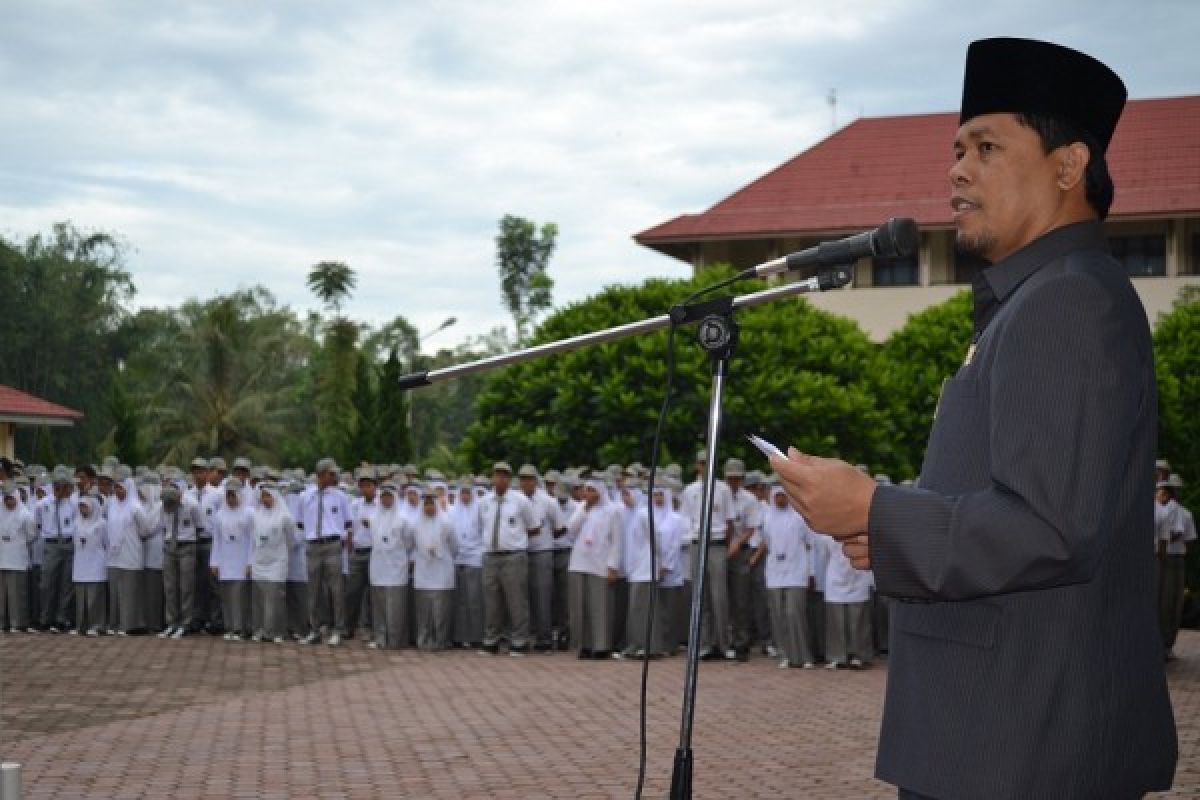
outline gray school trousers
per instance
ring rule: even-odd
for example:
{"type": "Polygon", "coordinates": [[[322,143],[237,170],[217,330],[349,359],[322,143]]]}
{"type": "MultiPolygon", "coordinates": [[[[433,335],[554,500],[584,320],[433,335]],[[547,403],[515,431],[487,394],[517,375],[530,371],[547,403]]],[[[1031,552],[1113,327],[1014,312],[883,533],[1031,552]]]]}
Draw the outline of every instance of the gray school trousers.
{"type": "Polygon", "coordinates": [[[76,629],[81,633],[85,633],[91,630],[101,631],[105,627],[107,615],[107,584],[103,582],[82,582],[75,585],[76,610],[76,629]]]}
{"type": "Polygon", "coordinates": [[[570,623],[571,648],[575,650],[587,650],[593,652],[606,652],[612,650],[610,616],[612,608],[612,598],[607,577],[578,572],[570,572],[568,584],[568,604],[570,623]]]}
{"type": "Polygon", "coordinates": [[[520,551],[485,553],[483,559],[484,609],[485,616],[484,646],[494,646],[507,634],[512,648],[523,649],[528,646],[529,632],[528,558],[526,552],[520,551]],[[511,626],[507,632],[502,628],[506,613],[511,626]]]}
{"type": "Polygon", "coordinates": [[[306,544],[306,562],[308,578],[308,598],[309,626],[311,632],[319,632],[321,625],[320,615],[322,596],[328,595],[333,614],[333,630],[344,635],[346,631],[344,577],[342,571],[342,562],[341,553],[344,546],[342,540],[328,537],[325,541],[311,540],[306,544]]]}
{"type": "Polygon", "coordinates": [[[371,629],[369,567],[371,548],[357,548],[349,554],[349,573],[346,577],[346,593],[345,608],[347,631],[352,633],[360,628],[366,630],[371,629]]]}
{"type": "Polygon", "coordinates": [[[449,646],[453,620],[453,610],[454,590],[414,589],[413,595],[416,608],[417,634],[416,640],[418,648],[422,650],[442,650],[449,646]]]}
{"type": "Polygon", "coordinates": [[[537,645],[548,645],[552,640],[553,622],[552,618],[554,577],[554,550],[528,552],[528,580],[530,600],[530,615],[531,635],[537,645]]]}
{"type": "Polygon", "coordinates": [[[197,546],[195,542],[175,542],[167,541],[164,545],[164,561],[162,575],[165,606],[165,622],[168,627],[178,627],[191,628],[195,618],[197,546]]]}
{"type": "Polygon", "coordinates": [[[44,543],[44,554],[41,575],[41,622],[43,626],[70,627],[74,590],[72,574],[74,549],[73,540],[59,541],[55,539],[47,539],[44,543]]]}
{"type": "Polygon", "coordinates": [[[7,628],[23,630],[30,626],[28,602],[28,572],[24,570],[0,570],[0,629],[4,629],[6,623],[7,628]]]}
{"type": "MultiPolygon", "coordinates": [[[[724,542],[709,544],[708,551],[704,602],[702,607],[701,645],[703,650],[715,649],[722,655],[733,646],[729,611],[727,555],[727,548],[724,542]]],[[[694,552],[699,548],[693,548],[694,552]]]]}
{"type": "Polygon", "coordinates": [[[285,636],[287,627],[286,581],[276,581],[254,580],[252,592],[252,627],[255,632],[271,639],[285,636]]]}
{"type": "Polygon", "coordinates": [[[772,639],[781,656],[797,666],[814,661],[808,640],[807,593],[806,587],[785,587],[779,588],[767,589],[767,602],[770,610],[772,639]]]}
{"type": "Polygon", "coordinates": [[[561,642],[565,639],[569,626],[567,606],[568,584],[568,569],[571,552],[570,548],[561,549],[554,549],[554,580],[552,604],[552,625],[557,637],[561,642]]]}
{"type": "Polygon", "coordinates": [[[873,659],[871,620],[871,607],[869,601],[858,603],[835,603],[826,601],[826,657],[829,662],[836,662],[844,665],[850,657],[856,657],[866,664],[873,659]]]}
{"type": "Polygon", "coordinates": [[[155,632],[161,631],[164,627],[164,569],[142,569],[141,576],[142,583],[141,590],[141,596],[143,608],[142,615],[143,625],[148,631],[155,632]]]}
{"type": "Polygon", "coordinates": [[[130,570],[110,567],[107,571],[108,579],[108,629],[127,633],[142,627],[143,623],[141,618],[142,606],[140,598],[142,585],[141,570],[130,570]]]}
{"type": "Polygon", "coordinates": [[[483,642],[483,567],[457,565],[456,570],[455,622],[453,640],[459,643],[469,644],[483,642]]]}
{"type": "Polygon", "coordinates": [[[251,611],[251,581],[247,579],[240,580],[220,580],[219,588],[224,616],[225,625],[227,632],[245,635],[250,633],[252,624],[251,611]]]}
{"type": "Polygon", "coordinates": [[[669,628],[672,610],[669,606],[671,595],[669,589],[659,589],[653,617],[653,626],[652,637],[648,647],[646,641],[647,614],[654,591],[654,583],[646,582],[629,582],[629,599],[627,615],[625,653],[632,654],[645,649],[651,655],[659,655],[674,651],[668,644],[670,634],[669,628]]]}
{"type": "Polygon", "coordinates": [[[408,622],[409,612],[408,607],[409,585],[399,586],[370,586],[372,609],[372,620],[373,640],[379,647],[389,649],[399,649],[407,647],[409,642],[408,622]]]}
{"type": "Polygon", "coordinates": [[[288,631],[295,636],[304,636],[309,630],[307,596],[307,583],[303,581],[289,581],[286,584],[285,594],[286,598],[288,631]]]}

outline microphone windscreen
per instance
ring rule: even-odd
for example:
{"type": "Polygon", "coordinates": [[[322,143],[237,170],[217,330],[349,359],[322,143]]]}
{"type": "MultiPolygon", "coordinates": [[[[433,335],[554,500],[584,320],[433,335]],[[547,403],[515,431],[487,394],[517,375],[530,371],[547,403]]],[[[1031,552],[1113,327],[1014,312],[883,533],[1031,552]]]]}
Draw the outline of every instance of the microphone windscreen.
{"type": "Polygon", "coordinates": [[[918,228],[914,220],[910,218],[892,218],[877,230],[875,255],[884,258],[896,258],[905,257],[913,254],[917,251],[919,244],[919,237],[918,228]]]}

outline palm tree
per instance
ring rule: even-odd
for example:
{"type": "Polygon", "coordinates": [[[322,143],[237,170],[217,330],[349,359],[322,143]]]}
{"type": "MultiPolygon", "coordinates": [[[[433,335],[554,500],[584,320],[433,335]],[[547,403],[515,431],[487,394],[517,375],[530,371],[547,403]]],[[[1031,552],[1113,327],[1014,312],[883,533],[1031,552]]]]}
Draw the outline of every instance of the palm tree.
{"type": "Polygon", "coordinates": [[[308,274],[307,285],[335,315],[340,315],[342,304],[356,286],[356,276],[354,270],[344,263],[335,261],[322,261],[314,266],[308,274]]]}

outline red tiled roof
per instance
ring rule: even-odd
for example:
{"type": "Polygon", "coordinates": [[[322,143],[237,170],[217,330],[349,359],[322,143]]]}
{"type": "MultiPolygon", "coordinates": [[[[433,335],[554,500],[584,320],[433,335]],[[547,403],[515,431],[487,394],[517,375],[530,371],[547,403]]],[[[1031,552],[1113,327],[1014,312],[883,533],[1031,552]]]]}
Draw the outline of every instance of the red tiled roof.
{"type": "Polygon", "coordinates": [[[0,415],[14,415],[45,418],[80,419],[84,416],[81,412],[47,401],[5,385],[0,384],[0,415]]]}
{"type": "MultiPolygon", "coordinates": [[[[699,214],[686,214],[634,235],[637,242],[646,246],[699,240],[835,232],[871,228],[894,216],[913,217],[920,226],[951,226],[948,174],[952,161],[951,142],[957,127],[957,112],[859,119],[699,214]]],[[[1174,214],[1200,211],[1200,100],[1200,95],[1129,101],[1107,154],[1116,189],[1112,217],[1174,214]]]]}

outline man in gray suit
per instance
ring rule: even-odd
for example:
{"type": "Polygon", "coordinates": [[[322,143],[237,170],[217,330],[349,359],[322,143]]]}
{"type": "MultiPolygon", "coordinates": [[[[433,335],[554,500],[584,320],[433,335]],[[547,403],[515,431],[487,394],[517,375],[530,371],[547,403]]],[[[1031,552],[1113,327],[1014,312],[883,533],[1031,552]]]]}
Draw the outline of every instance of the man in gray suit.
{"type": "Polygon", "coordinates": [[[968,52],[962,110],[949,177],[959,245],[992,263],[975,281],[975,335],[959,372],[943,386],[918,487],[880,486],[845,463],[796,453],[772,461],[796,506],[814,529],[836,537],[856,567],[873,569],[879,593],[894,597],[887,695],[875,775],[899,787],[901,798],[1131,798],[1171,786],[1178,749],[1155,619],[1152,480],[1156,439],[1156,390],[1149,328],[1142,306],[1121,266],[1109,256],[1102,226],[1114,193],[1103,158],[1126,99],[1124,84],[1108,67],[1081,53],[1040,41],[994,39],[974,42],[968,52]]]}

